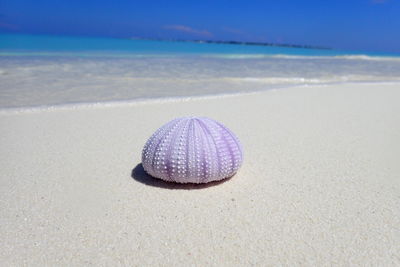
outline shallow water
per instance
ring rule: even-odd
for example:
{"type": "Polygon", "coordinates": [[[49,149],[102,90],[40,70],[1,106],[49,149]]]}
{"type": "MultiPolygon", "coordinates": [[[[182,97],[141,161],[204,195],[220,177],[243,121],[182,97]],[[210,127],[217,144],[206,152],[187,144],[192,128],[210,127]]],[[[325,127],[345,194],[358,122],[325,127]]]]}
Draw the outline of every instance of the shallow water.
{"type": "MultiPolygon", "coordinates": [[[[152,46],[141,43],[138,48],[103,51],[105,44],[90,50],[82,44],[80,51],[77,39],[63,48],[45,41],[41,50],[39,41],[27,42],[25,51],[22,40],[13,46],[12,40],[0,46],[0,108],[21,107],[125,100],[249,92],[300,85],[351,82],[400,82],[400,57],[354,54],[348,55],[330,50],[299,49],[262,47],[264,54],[260,53],[260,47],[244,47],[240,53],[233,53],[236,45],[207,45],[205,49],[201,44],[155,42],[162,45],[158,49],[152,40],[152,46]]],[[[124,46],[131,42],[135,43],[144,41],[123,40],[124,46]]],[[[111,39],[109,44],[111,48],[116,39],[111,39]]],[[[52,43],[61,41],[55,36],[52,43]]]]}

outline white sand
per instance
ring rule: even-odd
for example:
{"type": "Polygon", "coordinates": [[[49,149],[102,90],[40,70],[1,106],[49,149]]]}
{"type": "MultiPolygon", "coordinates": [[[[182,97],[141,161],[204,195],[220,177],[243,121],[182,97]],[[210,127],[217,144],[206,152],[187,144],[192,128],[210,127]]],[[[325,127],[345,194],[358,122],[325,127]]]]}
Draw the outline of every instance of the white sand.
{"type": "Polygon", "coordinates": [[[0,114],[0,181],[1,235],[0,265],[110,265],[212,265],[354,265],[399,266],[400,259],[400,87],[394,84],[350,85],[296,88],[232,97],[161,103],[157,102],[106,107],[58,109],[40,112],[4,113],[0,114]],[[147,139],[159,126],[175,117],[186,115],[202,115],[217,119],[233,130],[241,140],[245,151],[245,162],[239,173],[230,180],[210,187],[176,186],[152,180],[138,167],[132,171],[140,162],[141,149],[147,139]]]}

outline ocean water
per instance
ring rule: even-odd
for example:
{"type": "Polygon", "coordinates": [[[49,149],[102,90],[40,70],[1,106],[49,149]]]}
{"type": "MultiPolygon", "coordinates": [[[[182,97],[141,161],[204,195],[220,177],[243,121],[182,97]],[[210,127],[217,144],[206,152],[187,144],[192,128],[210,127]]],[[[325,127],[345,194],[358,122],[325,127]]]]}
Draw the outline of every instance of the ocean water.
{"type": "Polygon", "coordinates": [[[134,101],[140,99],[164,98],[253,92],[261,90],[276,89],[294,86],[351,82],[395,82],[400,84],[400,55],[331,50],[280,47],[157,41],[102,38],[85,38],[77,37],[0,34],[0,109],[59,105],[81,103],[93,103],[115,101],[134,101]]]}

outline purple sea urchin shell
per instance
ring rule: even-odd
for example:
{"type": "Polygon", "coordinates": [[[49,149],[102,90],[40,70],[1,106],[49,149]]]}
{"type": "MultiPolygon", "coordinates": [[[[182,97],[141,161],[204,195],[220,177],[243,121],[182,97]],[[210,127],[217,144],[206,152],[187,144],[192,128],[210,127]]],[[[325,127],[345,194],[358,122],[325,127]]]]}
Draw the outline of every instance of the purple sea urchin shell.
{"type": "Polygon", "coordinates": [[[157,130],[149,139],[146,143],[142,152],[142,164],[145,171],[152,176],[167,181],[181,183],[205,183],[224,179],[233,176],[241,166],[243,158],[242,150],[239,142],[236,136],[228,129],[218,122],[209,118],[201,117],[185,117],[172,120],[157,130]]]}

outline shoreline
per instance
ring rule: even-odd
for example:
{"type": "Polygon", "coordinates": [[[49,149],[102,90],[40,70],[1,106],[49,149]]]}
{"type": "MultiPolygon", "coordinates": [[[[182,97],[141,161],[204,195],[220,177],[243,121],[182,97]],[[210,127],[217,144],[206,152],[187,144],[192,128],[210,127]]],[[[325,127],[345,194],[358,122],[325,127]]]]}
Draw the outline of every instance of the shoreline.
{"type": "Polygon", "coordinates": [[[306,88],[313,87],[345,86],[348,85],[362,86],[375,85],[400,85],[400,81],[390,81],[348,82],[343,82],[323,83],[317,84],[308,84],[292,85],[275,88],[245,92],[238,92],[214,94],[194,95],[182,96],[138,98],[134,99],[113,100],[97,102],[79,102],[60,104],[54,104],[34,106],[16,107],[0,107],[0,115],[23,113],[33,113],[63,110],[85,109],[108,108],[123,106],[133,106],[150,104],[155,103],[174,103],[213,99],[222,99],[234,97],[238,97],[257,94],[261,94],[270,91],[274,91],[306,88]]]}

